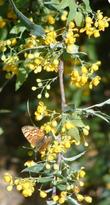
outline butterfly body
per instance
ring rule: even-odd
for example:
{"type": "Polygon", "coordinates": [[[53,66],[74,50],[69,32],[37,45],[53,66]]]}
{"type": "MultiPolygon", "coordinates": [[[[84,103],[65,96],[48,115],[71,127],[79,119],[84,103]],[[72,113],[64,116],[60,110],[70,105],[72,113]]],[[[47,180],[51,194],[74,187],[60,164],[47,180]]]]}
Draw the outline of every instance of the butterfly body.
{"type": "Polygon", "coordinates": [[[22,132],[25,137],[34,149],[35,147],[37,151],[38,149],[39,151],[40,152],[46,149],[49,144],[51,140],[51,137],[49,137],[45,136],[45,134],[43,130],[38,128],[39,127],[29,126],[23,126],[22,128],[22,132]]]}

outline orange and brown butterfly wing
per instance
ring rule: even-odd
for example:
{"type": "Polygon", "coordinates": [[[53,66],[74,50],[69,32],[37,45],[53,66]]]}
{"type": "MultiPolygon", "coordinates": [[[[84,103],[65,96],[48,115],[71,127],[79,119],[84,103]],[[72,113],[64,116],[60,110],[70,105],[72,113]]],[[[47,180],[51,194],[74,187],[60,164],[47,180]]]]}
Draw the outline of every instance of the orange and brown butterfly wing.
{"type": "Polygon", "coordinates": [[[52,141],[52,137],[49,137],[45,136],[44,142],[41,146],[39,150],[39,152],[41,152],[45,150],[51,142],[52,141]]]}
{"type": "Polygon", "coordinates": [[[32,126],[23,126],[22,129],[22,131],[25,137],[32,146],[32,147],[36,147],[37,145],[38,144],[43,141],[44,136],[45,136],[43,131],[40,129],[36,127],[32,126]]]}

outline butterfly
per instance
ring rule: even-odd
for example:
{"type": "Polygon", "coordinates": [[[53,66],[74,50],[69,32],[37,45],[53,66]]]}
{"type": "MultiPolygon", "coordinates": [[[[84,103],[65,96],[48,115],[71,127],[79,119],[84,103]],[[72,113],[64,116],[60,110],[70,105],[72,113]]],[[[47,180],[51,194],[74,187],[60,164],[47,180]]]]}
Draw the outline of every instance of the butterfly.
{"type": "Polygon", "coordinates": [[[35,150],[40,152],[45,150],[47,148],[51,141],[51,137],[47,137],[42,129],[40,129],[37,127],[26,125],[27,126],[23,126],[21,129],[24,136],[35,150]]]}

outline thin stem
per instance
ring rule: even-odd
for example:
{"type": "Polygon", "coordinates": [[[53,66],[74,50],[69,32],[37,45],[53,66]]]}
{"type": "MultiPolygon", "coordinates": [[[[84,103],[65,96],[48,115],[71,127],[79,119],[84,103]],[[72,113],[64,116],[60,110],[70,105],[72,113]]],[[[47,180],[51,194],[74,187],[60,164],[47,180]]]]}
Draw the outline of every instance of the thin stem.
{"type": "MultiPolygon", "coordinates": [[[[61,101],[61,108],[62,114],[65,110],[66,102],[65,96],[64,85],[63,77],[64,71],[64,65],[63,61],[60,61],[59,66],[59,81],[60,87],[61,101]]],[[[61,166],[62,154],[63,153],[59,153],[58,156],[57,162],[59,166],[59,169],[61,167],[60,164],[61,166]]],[[[56,195],[56,188],[54,185],[53,190],[53,195],[56,195]]],[[[61,142],[61,135],[59,135],[57,139],[58,139],[58,142],[61,142]]]]}
{"type": "Polygon", "coordinates": [[[61,106],[62,112],[64,112],[66,104],[65,94],[64,87],[63,77],[64,71],[64,65],[63,61],[60,61],[59,68],[59,80],[60,86],[61,100],[61,106]]]}

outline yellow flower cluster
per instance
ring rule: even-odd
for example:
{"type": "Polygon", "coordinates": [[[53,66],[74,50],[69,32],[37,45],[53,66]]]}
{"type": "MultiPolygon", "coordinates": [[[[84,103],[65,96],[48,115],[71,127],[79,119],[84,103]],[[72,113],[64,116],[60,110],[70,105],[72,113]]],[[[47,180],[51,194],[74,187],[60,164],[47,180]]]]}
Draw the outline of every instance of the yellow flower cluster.
{"type": "Polygon", "coordinates": [[[82,168],[77,172],[77,176],[76,177],[78,181],[80,178],[84,178],[86,173],[85,174],[84,167],[80,167],[82,168]]]}
{"type": "Polygon", "coordinates": [[[99,9],[96,14],[95,22],[91,17],[87,16],[86,18],[86,22],[85,27],[80,29],[80,33],[86,32],[86,33],[90,38],[92,35],[96,38],[100,36],[100,31],[104,31],[105,29],[105,28],[109,27],[109,24],[110,18],[106,17],[107,16],[103,17],[103,14],[99,9]]]}
{"type": "Polygon", "coordinates": [[[76,126],[69,120],[68,120],[63,124],[62,129],[63,134],[66,130],[68,130],[74,128],[76,126]]]}
{"type": "Polygon", "coordinates": [[[55,24],[55,19],[52,15],[48,15],[47,18],[47,23],[51,24],[51,25],[55,24]]]}
{"type": "Polygon", "coordinates": [[[42,67],[43,57],[39,54],[41,53],[36,52],[34,53],[28,53],[30,54],[25,53],[25,60],[26,58],[25,62],[25,66],[30,69],[35,71],[34,72],[34,73],[38,73],[42,71],[42,67]]]}
{"type": "Polygon", "coordinates": [[[75,26],[75,23],[74,22],[70,22],[69,25],[68,32],[67,32],[64,40],[66,45],[66,49],[68,53],[74,52],[73,51],[73,47],[76,41],[77,37],[79,37],[78,30],[75,26]]]}
{"type": "Polygon", "coordinates": [[[51,133],[55,135],[55,134],[57,130],[56,127],[57,129],[57,121],[56,120],[52,120],[52,121],[46,123],[41,127],[47,134],[51,132],[51,133]]]}
{"type": "Polygon", "coordinates": [[[18,64],[17,66],[18,60],[19,60],[17,56],[11,56],[8,58],[4,57],[6,56],[4,54],[1,59],[3,60],[5,64],[4,63],[3,70],[7,72],[6,77],[6,78],[10,78],[14,75],[17,75],[18,71],[18,64]]]}
{"type": "Polygon", "coordinates": [[[32,35],[30,37],[25,40],[24,48],[32,48],[38,46],[39,41],[36,36],[32,35]]]}
{"type": "Polygon", "coordinates": [[[100,82],[101,78],[98,76],[93,77],[94,72],[98,70],[101,63],[100,62],[100,61],[97,62],[88,67],[84,66],[82,66],[80,71],[79,71],[75,69],[72,71],[71,76],[71,84],[72,84],[79,88],[84,86],[89,83],[89,88],[92,89],[94,85],[96,87],[100,82]]]}
{"type": "Polygon", "coordinates": [[[76,196],[78,201],[80,202],[84,201],[88,203],[92,203],[92,197],[88,196],[83,196],[83,195],[78,193],[76,196]]]}
{"type": "Polygon", "coordinates": [[[12,76],[17,74],[18,72],[18,68],[16,64],[5,64],[3,68],[3,70],[7,72],[6,77],[8,79],[12,77],[12,76]]]}
{"type": "Polygon", "coordinates": [[[15,46],[17,42],[16,38],[12,38],[4,41],[1,40],[0,43],[0,51],[1,51],[5,52],[7,49],[7,47],[11,46],[9,47],[14,46],[15,46]]]}
{"type": "Polygon", "coordinates": [[[28,197],[32,195],[34,191],[34,187],[36,183],[36,180],[33,178],[20,178],[13,180],[13,178],[11,174],[9,173],[5,173],[4,176],[4,180],[7,184],[8,183],[7,189],[8,191],[12,191],[14,185],[15,187],[16,185],[16,189],[20,191],[22,191],[23,196],[28,197]]]}
{"type": "Polygon", "coordinates": [[[13,187],[14,182],[13,184],[13,178],[11,174],[9,173],[5,173],[4,176],[4,180],[7,184],[8,182],[7,191],[12,191],[13,187]]]}
{"type": "Polygon", "coordinates": [[[1,17],[0,18],[0,28],[1,28],[5,27],[6,23],[4,19],[1,17]]]}
{"type": "Polygon", "coordinates": [[[35,188],[36,180],[33,178],[25,178],[21,179],[23,178],[19,178],[15,180],[14,183],[16,185],[16,189],[19,191],[22,191],[23,196],[26,197],[30,197],[33,193],[35,189],[34,186],[35,188]]]}
{"type": "Polygon", "coordinates": [[[64,153],[70,148],[72,143],[76,141],[74,140],[72,140],[70,136],[63,136],[61,140],[57,141],[59,140],[54,140],[52,145],[48,146],[47,151],[47,152],[45,151],[41,152],[41,156],[44,160],[45,156],[48,161],[52,161],[53,160],[57,158],[55,157],[57,157],[59,153],[64,153]]]}
{"type": "Polygon", "coordinates": [[[48,72],[55,72],[53,71],[57,72],[58,71],[58,67],[59,61],[57,58],[53,59],[46,58],[40,55],[40,53],[36,52],[34,53],[28,53],[30,54],[25,53],[25,66],[30,69],[34,71],[35,74],[41,72],[42,70],[42,69],[47,71],[48,72]]]}
{"type": "Polygon", "coordinates": [[[65,191],[63,191],[59,194],[61,195],[53,195],[52,197],[53,201],[58,203],[59,204],[64,204],[67,199],[67,192],[65,191]]]}
{"type": "Polygon", "coordinates": [[[48,45],[55,44],[57,42],[56,39],[57,35],[55,31],[53,30],[48,30],[48,28],[46,31],[46,35],[44,41],[45,44],[48,45]]]}
{"type": "Polygon", "coordinates": [[[45,105],[41,100],[38,104],[37,109],[34,114],[35,115],[35,119],[39,121],[40,120],[44,119],[42,118],[48,115],[47,107],[45,105]]]}

